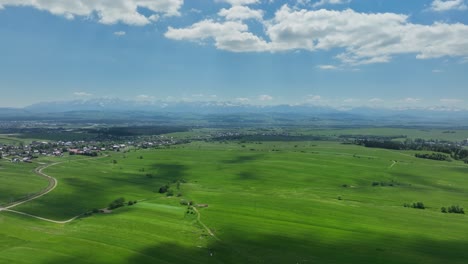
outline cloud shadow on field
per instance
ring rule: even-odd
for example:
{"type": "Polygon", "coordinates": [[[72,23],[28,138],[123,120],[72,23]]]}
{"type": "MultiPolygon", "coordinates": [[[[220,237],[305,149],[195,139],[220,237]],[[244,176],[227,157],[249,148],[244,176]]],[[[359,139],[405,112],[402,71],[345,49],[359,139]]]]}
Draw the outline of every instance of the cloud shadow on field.
{"type": "MultiPolygon", "coordinates": [[[[187,247],[174,243],[163,243],[135,251],[134,255],[127,259],[123,259],[118,263],[237,263],[380,263],[403,263],[407,264],[418,263],[466,263],[468,241],[440,241],[415,237],[411,238],[405,237],[389,236],[373,237],[366,239],[355,239],[351,236],[341,240],[322,242],[321,238],[312,236],[308,239],[287,237],[287,235],[262,235],[257,234],[256,239],[252,239],[251,235],[237,233],[235,237],[222,238],[223,241],[213,241],[205,247],[199,247],[195,245],[187,247]]],[[[48,261],[49,264],[68,263],[93,263],[91,257],[85,253],[81,256],[67,256],[48,261]]]]}
{"type": "Polygon", "coordinates": [[[237,174],[239,175],[238,179],[245,180],[253,180],[258,179],[258,177],[256,173],[249,171],[244,171],[237,174]]]}
{"type": "Polygon", "coordinates": [[[188,175],[187,174],[188,167],[184,165],[176,164],[153,164],[151,168],[155,170],[156,170],[156,178],[157,178],[165,180],[170,181],[178,180],[183,178],[188,175]]]}
{"type": "Polygon", "coordinates": [[[262,155],[251,155],[247,156],[238,156],[232,159],[222,161],[223,163],[228,164],[238,164],[250,162],[258,160],[262,158],[264,156],[262,155]]]}
{"type": "Polygon", "coordinates": [[[391,173],[391,175],[402,181],[403,181],[404,179],[405,183],[410,183],[414,188],[415,186],[414,185],[426,186],[427,187],[438,189],[449,192],[455,192],[459,193],[466,192],[466,190],[457,187],[442,185],[438,184],[432,180],[428,180],[424,175],[417,175],[405,173],[399,173],[391,173]]]}

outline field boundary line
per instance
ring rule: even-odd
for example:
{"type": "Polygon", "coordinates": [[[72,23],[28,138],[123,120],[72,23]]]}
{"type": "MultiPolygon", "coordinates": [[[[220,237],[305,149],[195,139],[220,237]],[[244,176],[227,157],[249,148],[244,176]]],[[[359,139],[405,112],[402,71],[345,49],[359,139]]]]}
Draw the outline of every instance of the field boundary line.
{"type": "Polygon", "coordinates": [[[198,211],[196,207],[193,207],[193,209],[197,214],[197,223],[198,221],[201,226],[202,224],[202,226],[209,234],[211,236],[216,239],[216,240],[221,241],[205,224],[201,221],[201,215],[199,211],[198,211]]]}

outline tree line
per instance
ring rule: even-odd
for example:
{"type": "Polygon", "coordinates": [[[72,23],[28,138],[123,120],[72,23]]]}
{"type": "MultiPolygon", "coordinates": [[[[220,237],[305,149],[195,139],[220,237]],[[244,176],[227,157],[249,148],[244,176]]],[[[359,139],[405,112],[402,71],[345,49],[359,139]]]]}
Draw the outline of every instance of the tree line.
{"type": "Polygon", "coordinates": [[[426,151],[430,151],[442,153],[447,154],[445,158],[442,154],[418,154],[421,155],[429,155],[427,156],[421,156],[421,158],[427,158],[441,160],[447,160],[449,157],[455,160],[462,160],[466,163],[468,163],[468,149],[465,149],[452,143],[438,143],[431,141],[426,141],[422,139],[418,139],[414,140],[407,139],[406,141],[402,142],[386,140],[362,139],[358,139],[353,143],[363,146],[371,148],[379,148],[397,150],[407,150],[426,151]]]}

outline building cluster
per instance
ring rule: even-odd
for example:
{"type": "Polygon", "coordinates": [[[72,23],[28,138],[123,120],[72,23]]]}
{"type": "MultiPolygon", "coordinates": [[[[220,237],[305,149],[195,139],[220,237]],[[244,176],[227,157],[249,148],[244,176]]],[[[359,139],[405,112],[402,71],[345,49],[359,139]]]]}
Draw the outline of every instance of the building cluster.
{"type": "Polygon", "coordinates": [[[118,152],[132,148],[136,149],[145,148],[154,148],[182,143],[172,138],[162,138],[150,141],[144,140],[117,142],[83,141],[55,141],[57,142],[34,141],[27,145],[21,144],[0,144],[0,158],[8,159],[12,162],[31,162],[32,159],[42,156],[57,157],[61,157],[65,155],[77,155],[96,156],[103,151],[113,151],[118,152]]]}

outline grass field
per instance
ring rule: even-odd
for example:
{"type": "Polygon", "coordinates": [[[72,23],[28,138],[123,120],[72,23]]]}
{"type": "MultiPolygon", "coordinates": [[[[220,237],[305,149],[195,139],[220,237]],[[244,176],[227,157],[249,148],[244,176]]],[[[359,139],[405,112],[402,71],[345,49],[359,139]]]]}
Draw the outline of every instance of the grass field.
{"type": "Polygon", "coordinates": [[[460,162],[443,162],[414,158],[411,152],[400,152],[327,142],[202,143],[196,142],[167,149],[133,151],[126,153],[111,153],[111,157],[89,160],[70,160],[49,168],[44,172],[58,179],[59,185],[54,191],[38,199],[14,208],[19,211],[56,220],[64,220],[95,208],[103,208],[116,198],[124,197],[128,200],[139,200],[138,204],[114,210],[111,214],[97,214],[62,225],[47,222],[7,212],[0,212],[0,263],[17,263],[466,263],[468,240],[468,216],[440,213],[440,207],[453,205],[468,206],[468,166],[460,162]],[[212,237],[197,220],[196,214],[186,214],[186,207],[179,204],[180,199],[192,200],[196,203],[208,204],[208,208],[199,208],[201,220],[219,239],[212,237]],[[168,197],[158,193],[159,187],[168,183],[179,197],[168,197]],[[404,208],[403,203],[424,202],[426,210],[404,208]],[[394,183],[393,187],[372,186],[373,182],[394,183]],[[176,180],[182,182],[178,190],[176,180]]]}
{"type": "Polygon", "coordinates": [[[0,206],[4,205],[10,202],[18,200],[38,192],[47,186],[47,181],[44,180],[38,177],[33,171],[37,164],[20,163],[22,164],[12,163],[4,159],[0,159],[0,206]]]}

